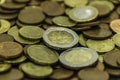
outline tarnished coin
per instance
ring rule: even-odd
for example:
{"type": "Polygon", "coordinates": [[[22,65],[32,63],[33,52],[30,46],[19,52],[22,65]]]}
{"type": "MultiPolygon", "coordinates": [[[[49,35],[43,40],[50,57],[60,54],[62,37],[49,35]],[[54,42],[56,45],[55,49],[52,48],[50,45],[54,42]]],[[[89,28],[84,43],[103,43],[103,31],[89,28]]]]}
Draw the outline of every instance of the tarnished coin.
{"type": "Polygon", "coordinates": [[[28,47],[27,50],[27,54],[32,61],[38,64],[45,65],[50,65],[56,63],[58,60],[59,55],[58,54],[56,51],[52,50],[47,47],[43,45],[32,45],[28,47]]]}
{"type": "Polygon", "coordinates": [[[11,25],[9,21],[2,19],[0,21],[0,34],[6,32],[7,32],[11,25]]]}
{"type": "Polygon", "coordinates": [[[20,65],[21,70],[30,77],[33,78],[43,78],[48,76],[52,74],[53,70],[50,66],[42,66],[34,64],[30,62],[26,62],[28,63],[24,63],[20,65]]]}
{"type": "Polygon", "coordinates": [[[54,70],[53,69],[53,74],[51,75],[50,76],[51,79],[58,80],[64,80],[70,78],[74,73],[74,71],[69,70],[61,68],[59,68],[54,70]]]}
{"type": "Polygon", "coordinates": [[[18,14],[17,13],[11,14],[6,14],[0,13],[0,19],[12,20],[16,18],[17,18],[18,14]]]}
{"type": "Polygon", "coordinates": [[[5,14],[13,14],[18,12],[18,10],[10,10],[2,9],[0,6],[0,13],[5,14]]]}
{"type": "Polygon", "coordinates": [[[98,58],[98,54],[96,53],[97,52],[89,48],[81,47],[77,47],[75,48],[69,49],[60,54],[59,59],[62,64],[66,67],[74,70],[75,68],[75,70],[78,69],[85,67],[90,66],[96,62],[98,58]]]}
{"type": "Polygon", "coordinates": [[[24,5],[26,4],[18,4],[13,2],[13,0],[4,0],[6,1],[2,4],[1,5],[2,8],[10,10],[20,9],[26,6],[24,5]]]}
{"type": "Polygon", "coordinates": [[[74,46],[78,43],[78,39],[79,37],[78,36],[74,31],[67,28],[59,27],[55,27],[47,29],[43,35],[43,39],[46,43],[46,45],[47,43],[49,47],[50,46],[55,49],[66,49],[74,46]]]}
{"type": "Polygon", "coordinates": [[[1,42],[0,45],[0,56],[7,59],[14,58],[15,58],[21,55],[21,54],[23,50],[23,49],[22,45],[16,42],[11,42],[7,41],[9,42],[1,42]]]}
{"type": "Polygon", "coordinates": [[[73,0],[75,1],[71,0],[64,0],[64,2],[67,6],[72,7],[84,6],[85,5],[88,3],[88,0],[73,0]]]}
{"type": "Polygon", "coordinates": [[[58,17],[54,17],[52,20],[56,25],[66,27],[72,27],[76,25],[76,23],[70,20],[68,17],[64,16],[56,16],[58,17]]]}
{"type": "Polygon", "coordinates": [[[16,41],[23,44],[34,44],[40,42],[40,40],[31,40],[25,39],[19,35],[19,30],[17,26],[13,26],[13,27],[9,29],[8,34],[13,36],[16,41]]]}
{"type": "Polygon", "coordinates": [[[116,19],[112,21],[111,20],[110,27],[115,33],[120,33],[120,19],[116,19]]]}
{"type": "Polygon", "coordinates": [[[12,68],[9,72],[1,74],[0,75],[0,80],[19,80],[23,79],[24,75],[23,72],[20,71],[20,70],[12,68]]]}
{"type": "Polygon", "coordinates": [[[92,29],[83,31],[84,36],[88,37],[86,38],[95,39],[104,39],[109,37],[112,36],[112,31],[109,30],[109,29],[95,28],[93,27],[92,29]]]}
{"type": "Polygon", "coordinates": [[[78,73],[78,77],[83,80],[109,80],[109,75],[106,71],[102,71],[95,68],[87,68],[80,70],[78,73]]]}
{"type": "Polygon", "coordinates": [[[120,76],[120,70],[119,69],[111,68],[107,68],[105,69],[110,75],[115,76],[120,76]]]}
{"type": "Polygon", "coordinates": [[[73,20],[77,22],[87,22],[95,19],[96,17],[97,19],[98,14],[98,10],[95,8],[91,6],[80,6],[82,7],[77,7],[70,10],[68,14],[69,17],[73,20]]]}
{"type": "Polygon", "coordinates": [[[53,1],[45,1],[41,3],[41,6],[43,10],[45,13],[46,14],[50,16],[55,16],[62,15],[64,12],[65,11],[63,7],[59,4],[57,3],[59,2],[53,1]]]}
{"type": "Polygon", "coordinates": [[[13,41],[14,41],[14,40],[13,36],[12,36],[8,34],[0,34],[0,42],[13,41]]]}
{"type": "Polygon", "coordinates": [[[41,22],[45,19],[45,15],[43,13],[41,9],[41,7],[35,6],[30,6],[26,7],[20,11],[19,15],[18,16],[18,20],[23,23],[28,24],[37,24],[41,22]],[[27,14],[30,13],[29,15],[27,14]]]}
{"type": "Polygon", "coordinates": [[[104,55],[104,59],[105,63],[109,65],[110,66],[120,68],[120,67],[117,63],[117,61],[120,56],[120,50],[114,50],[109,52],[108,52],[104,55]]]}
{"type": "Polygon", "coordinates": [[[103,1],[98,0],[92,1],[88,4],[98,9],[99,13],[99,16],[104,16],[110,13],[114,8],[114,7],[113,3],[107,0],[101,0],[103,1]]]}
{"type": "Polygon", "coordinates": [[[6,72],[11,69],[12,65],[10,64],[4,63],[0,63],[0,73],[6,72]]]}
{"type": "Polygon", "coordinates": [[[43,29],[37,26],[25,26],[19,29],[19,34],[23,37],[27,39],[36,40],[42,38],[44,31],[43,29]]]}
{"type": "Polygon", "coordinates": [[[114,49],[115,45],[113,41],[112,40],[112,39],[98,40],[96,40],[88,39],[86,43],[88,47],[96,51],[101,53],[110,51],[114,49]]]}

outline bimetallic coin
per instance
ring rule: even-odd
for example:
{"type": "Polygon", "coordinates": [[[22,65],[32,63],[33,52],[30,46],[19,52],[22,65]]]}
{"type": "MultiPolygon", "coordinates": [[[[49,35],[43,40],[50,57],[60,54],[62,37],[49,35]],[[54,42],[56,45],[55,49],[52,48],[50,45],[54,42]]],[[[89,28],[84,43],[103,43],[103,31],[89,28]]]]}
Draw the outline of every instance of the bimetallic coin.
{"type": "Polygon", "coordinates": [[[78,69],[85,67],[90,66],[96,62],[98,58],[98,53],[97,55],[96,51],[93,50],[88,48],[82,47],[79,47],[75,48],[69,49],[60,54],[59,59],[61,63],[65,66],[67,67],[65,68],[69,68],[74,70],[75,68],[75,70],[78,69]]]}
{"type": "Polygon", "coordinates": [[[96,17],[97,19],[98,14],[98,10],[95,8],[91,6],[80,6],[82,7],[77,7],[70,10],[68,14],[69,17],[73,20],[77,22],[87,22],[95,19],[96,17]]]}
{"type": "Polygon", "coordinates": [[[43,39],[48,46],[50,46],[55,49],[65,49],[75,46],[78,42],[78,38],[79,38],[77,34],[73,31],[67,28],[59,27],[55,27],[47,29],[43,35],[43,39]]]}

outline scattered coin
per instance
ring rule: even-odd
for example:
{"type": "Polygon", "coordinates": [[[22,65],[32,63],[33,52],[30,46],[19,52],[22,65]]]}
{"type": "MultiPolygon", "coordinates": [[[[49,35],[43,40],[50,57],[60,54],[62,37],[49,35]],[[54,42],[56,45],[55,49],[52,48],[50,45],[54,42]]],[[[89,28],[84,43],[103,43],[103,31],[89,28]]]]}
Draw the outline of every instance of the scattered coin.
{"type": "Polygon", "coordinates": [[[60,62],[68,68],[72,69],[76,69],[74,70],[89,66],[93,65],[97,60],[98,59],[98,55],[97,52],[91,49],[83,47],[79,47],[75,48],[69,49],[60,54],[59,61],[60,59],[60,62]]]}

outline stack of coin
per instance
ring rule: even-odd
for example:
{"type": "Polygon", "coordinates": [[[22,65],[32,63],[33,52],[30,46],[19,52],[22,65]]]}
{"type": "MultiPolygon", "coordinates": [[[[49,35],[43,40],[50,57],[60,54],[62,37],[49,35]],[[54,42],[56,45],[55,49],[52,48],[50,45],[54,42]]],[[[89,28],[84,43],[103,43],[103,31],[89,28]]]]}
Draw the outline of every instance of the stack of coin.
{"type": "Polygon", "coordinates": [[[0,80],[119,80],[120,78],[120,16],[120,0],[0,0],[0,80]]]}

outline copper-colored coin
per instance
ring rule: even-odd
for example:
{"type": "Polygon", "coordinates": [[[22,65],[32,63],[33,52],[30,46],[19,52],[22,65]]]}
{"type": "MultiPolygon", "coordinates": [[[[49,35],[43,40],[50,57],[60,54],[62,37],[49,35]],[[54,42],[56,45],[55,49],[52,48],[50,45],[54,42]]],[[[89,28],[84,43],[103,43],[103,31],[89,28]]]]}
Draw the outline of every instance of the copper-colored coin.
{"type": "Polygon", "coordinates": [[[36,6],[40,5],[40,1],[42,0],[29,0],[31,1],[27,4],[30,6],[36,6]]]}
{"type": "Polygon", "coordinates": [[[109,80],[109,75],[106,71],[102,71],[95,68],[85,68],[87,69],[83,69],[78,72],[78,77],[82,80],[109,80]]]}
{"type": "Polygon", "coordinates": [[[114,32],[119,33],[120,33],[120,19],[118,19],[111,21],[110,26],[110,27],[114,32]]]}
{"type": "Polygon", "coordinates": [[[104,55],[104,59],[105,63],[109,65],[110,66],[120,68],[120,67],[117,63],[117,60],[120,56],[120,50],[114,50],[109,52],[108,52],[104,55]]]}
{"type": "Polygon", "coordinates": [[[61,5],[57,3],[59,2],[53,1],[45,1],[41,4],[41,8],[42,7],[44,12],[48,15],[51,16],[55,16],[62,15],[64,12],[65,11],[63,7],[59,6],[61,5]]]}
{"type": "Polygon", "coordinates": [[[4,14],[0,13],[0,19],[4,19],[11,20],[17,18],[18,14],[17,13],[13,14],[4,14]]]}
{"type": "Polygon", "coordinates": [[[7,59],[14,58],[20,56],[23,50],[23,48],[19,43],[13,42],[7,41],[9,42],[1,42],[0,45],[0,56],[7,59]]]}
{"type": "Polygon", "coordinates": [[[66,80],[72,76],[74,72],[66,69],[60,68],[59,69],[55,69],[53,72],[53,73],[50,77],[51,79],[60,80],[66,80]]]}
{"type": "Polygon", "coordinates": [[[10,10],[2,9],[0,6],[0,13],[7,14],[17,13],[19,11],[17,10],[10,10]]]}
{"type": "Polygon", "coordinates": [[[24,5],[26,4],[22,4],[14,3],[13,0],[5,0],[5,3],[0,6],[5,9],[12,10],[20,9],[26,6],[24,5]]]}
{"type": "Polygon", "coordinates": [[[104,23],[100,23],[98,26],[103,29],[108,29],[109,31],[110,28],[108,24],[104,23]]]}
{"type": "Polygon", "coordinates": [[[8,34],[0,34],[0,42],[13,41],[14,41],[14,40],[13,36],[12,36],[8,34]]]}
{"type": "Polygon", "coordinates": [[[22,10],[20,12],[18,16],[19,21],[26,24],[37,24],[41,22],[45,19],[45,16],[42,11],[40,7],[36,6],[28,6],[30,7],[26,7],[22,10]],[[28,16],[28,14],[29,14],[29,15],[28,16]]]}
{"type": "Polygon", "coordinates": [[[120,69],[110,68],[106,68],[106,71],[111,75],[116,76],[120,76],[120,69]]]}

